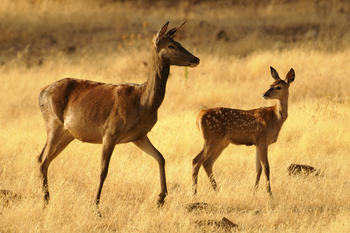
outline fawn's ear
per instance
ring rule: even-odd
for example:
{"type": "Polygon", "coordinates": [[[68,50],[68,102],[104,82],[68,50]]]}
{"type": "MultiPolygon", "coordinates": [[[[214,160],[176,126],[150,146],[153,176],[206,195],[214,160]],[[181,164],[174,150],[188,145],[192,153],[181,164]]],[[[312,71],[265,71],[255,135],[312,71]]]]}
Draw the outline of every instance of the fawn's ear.
{"type": "Polygon", "coordinates": [[[170,21],[166,22],[156,35],[154,38],[153,42],[154,42],[156,46],[160,40],[165,34],[166,33],[169,22],[170,21]]]}
{"type": "Polygon", "coordinates": [[[180,26],[170,29],[166,34],[167,37],[173,38],[177,35],[176,34],[182,27],[186,22],[185,20],[180,26]]]}
{"type": "Polygon", "coordinates": [[[289,72],[288,72],[286,76],[285,81],[289,84],[294,81],[295,77],[295,73],[292,67],[289,72]]]}
{"type": "Polygon", "coordinates": [[[280,78],[276,70],[271,66],[270,65],[271,76],[276,80],[280,80],[280,78]]]}

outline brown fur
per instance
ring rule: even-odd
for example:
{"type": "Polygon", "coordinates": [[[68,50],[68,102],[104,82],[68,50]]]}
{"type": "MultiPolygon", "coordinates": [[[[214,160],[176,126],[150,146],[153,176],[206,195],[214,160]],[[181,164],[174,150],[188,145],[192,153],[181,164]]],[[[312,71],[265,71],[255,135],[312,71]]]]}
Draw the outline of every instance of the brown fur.
{"type": "Polygon", "coordinates": [[[47,141],[39,158],[40,163],[44,159],[40,167],[43,179],[43,187],[45,194],[45,201],[49,200],[47,177],[48,167],[51,162],[72,140],[77,139],[88,143],[103,143],[100,182],[96,197],[96,205],[98,205],[104,181],[107,175],[110,158],[116,144],[132,142],[142,150],[156,159],[159,165],[160,173],[161,192],[157,203],[162,204],[167,193],[165,174],[165,161],[161,153],[150,142],[147,135],[157,121],[157,111],[164,98],[166,85],[171,65],[186,66],[195,66],[199,63],[199,59],[191,54],[173,39],[178,28],[171,29],[171,33],[166,33],[168,22],[161,29],[153,41],[153,69],[145,84],[109,84],[85,80],[66,78],[55,82],[42,89],[39,98],[39,104],[46,125],[47,135],[47,141]]]}
{"type": "Polygon", "coordinates": [[[197,116],[196,121],[196,125],[198,130],[201,131],[201,123],[202,117],[206,112],[206,110],[201,110],[197,116]]]}
{"type": "Polygon", "coordinates": [[[244,145],[256,145],[257,149],[256,162],[257,169],[256,188],[258,185],[262,169],[261,165],[263,165],[267,181],[267,191],[271,194],[269,178],[269,167],[267,155],[268,145],[276,142],[281,128],[288,115],[288,91],[289,85],[294,79],[294,71],[291,69],[288,73],[285,81],[281,80],[275,70],[271,66],[271,74],[276,80],[270,87],[270,88],[264,95],[265,98],[278,99],[278,104],[274,106],[260,108],[249,110],[243,110],[220,107],[200,111],[197,117],[197,124],[202,132],[204,140],[204,146],[200,153],[193,159],[193,192],[197,193],[197,182],[199,169],[202,164],[207,174],[214,189],[216,189],[217,185],[213,175],[212,169],[213,165],[222,152],[229,144],[244,145]]]}

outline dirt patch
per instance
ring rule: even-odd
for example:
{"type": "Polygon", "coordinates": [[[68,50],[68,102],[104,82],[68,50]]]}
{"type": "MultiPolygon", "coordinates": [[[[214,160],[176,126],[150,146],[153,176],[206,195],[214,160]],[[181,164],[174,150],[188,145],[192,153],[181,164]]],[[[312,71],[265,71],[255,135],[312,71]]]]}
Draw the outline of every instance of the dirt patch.
{"type": "Polygon", "coordinates": [[[190,203],[185,206],[186,210],[189,212],[191,212],[197,210],[204,210],[208,209],[208,203],[202,202],[197,202],[195,203],[190,203]]]}
{"type": "Polygon", "coordinates": [[[1,205],[6,206],[7,206],[11,203],[19,200],[23,198],[22,197],[21,195],[14,192],[14,191],[3,189],[1,189],[0,192],[0,201],[1,205]]]}
{"type": "Polygon", "coordinates": [[[302,175],[306,176],[313,175],[318,176],[320,173],[320,171],[309,165],[297,164],[291,164],[288,168],[288,174],[291,175],[302,175]]]}
{"type": "Polygon", "coordinates": [[[225,230],[226,231],[231,231],[237,229],[238,229],[239,226],[231,221],[225,217],[224,217],[220,220],[199,220],[195,221],[195,223],[198,227],[203,228],[212,227],[225,230]]]}

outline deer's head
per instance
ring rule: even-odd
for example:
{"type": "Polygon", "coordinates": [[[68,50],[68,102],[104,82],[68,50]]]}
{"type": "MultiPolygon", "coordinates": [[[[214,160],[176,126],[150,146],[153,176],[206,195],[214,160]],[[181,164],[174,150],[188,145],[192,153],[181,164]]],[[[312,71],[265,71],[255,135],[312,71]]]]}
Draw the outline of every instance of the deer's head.
{"type": "Polygon", "coordinates": [[[167,30],[169,22],[167,22],[160,30],[156,35],[153,40],[153,46],[159,57],[164,62],[170,65],[185,66],[196,67],[199,63],[200,59],[193,55],[184,48],[182,46],[179,42],[175,41],[174,38],[176,34],[184,24],[184,23],[178,27],[173,28],[168,31],[167,30]]]}
{"type": "Polygon", "coordinates": [[[263,97],[266,99],[278,99],[280,100],[288,97],[289,93],[288,91],[290,84],[294,81],[295,77],[295,73],[293,69],[291,68],[289,72],[287,74],[285,79],[284,80],[280,79],[280,78],[276,70],[272,67],[270,67],[272,77],[273,77],[275,81],[271,84],[269,89],[264,93],[263,97]]]}

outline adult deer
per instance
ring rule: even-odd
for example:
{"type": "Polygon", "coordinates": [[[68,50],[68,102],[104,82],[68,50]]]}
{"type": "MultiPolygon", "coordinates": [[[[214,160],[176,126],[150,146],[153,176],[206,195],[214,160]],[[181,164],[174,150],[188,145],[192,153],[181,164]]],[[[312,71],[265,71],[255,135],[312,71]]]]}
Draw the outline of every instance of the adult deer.
{"type": "Polygon", "coordinates": [[[171,29],[167,33],[168,21],[153,38],[153,69],[146,82],[142,84],[108,84],[85,80],[66,78],[55,82],[42,89],[39,98],[39,104],[46,125],[47,135],[47,141],[38,159],[41,164],[40,169],[43,181],[44,198],[47,204],[49,200],[48,180],[47,175],[49,166],[52,161],[72,140],[77,139],[84,142],[103,144],[100,179],[95,202],[98,208],[102,188],[107,174],[111,156],[116,144],[132,142],[143,151],[157,160],[160,171],[161,192],[157,204],[162,205],[167,194],[165,171],[165,161],[161,153],[151,143],[147,135],[157,121],[157,112],[164,98],[167,81],[171,65],[196,67],[200,60],[185,49],[174,38],[177,32],[183,25],[171,29]]]}
{"type": "Polygon", "coordinates": [[[270,171],[268,159],[268,146],[277,141],[280,130],[288,115],[288,107],[289,85],[294,81],[295,75],[293,68],[287,74],[285,80],[281,80],[276,70],[270,66],[272,76],[275,80],[267,91],[262,95],[266,99],[277,99],[277,105],[269,107],[265,107],[249,110],[244,110],[225,108],[222,107],[204,110],[200,112],[197,118],[197,126],[202,132],[204,139],[204,146],[200,153],[193,159],[193,171],[192,175],[193,181],[193,193],[196,194],[197,190],[197,186],[198,172],[202,164],[215,191],[218,188],[214,177],[212,168],[214,163],[221,153],[230,143],[240,145],[256,145],[256,169],[257,175],[256,177],[255,188],[258,187],[263,165],[267,181],[267,192],[271,195],[270,178],[270,171]]]}

